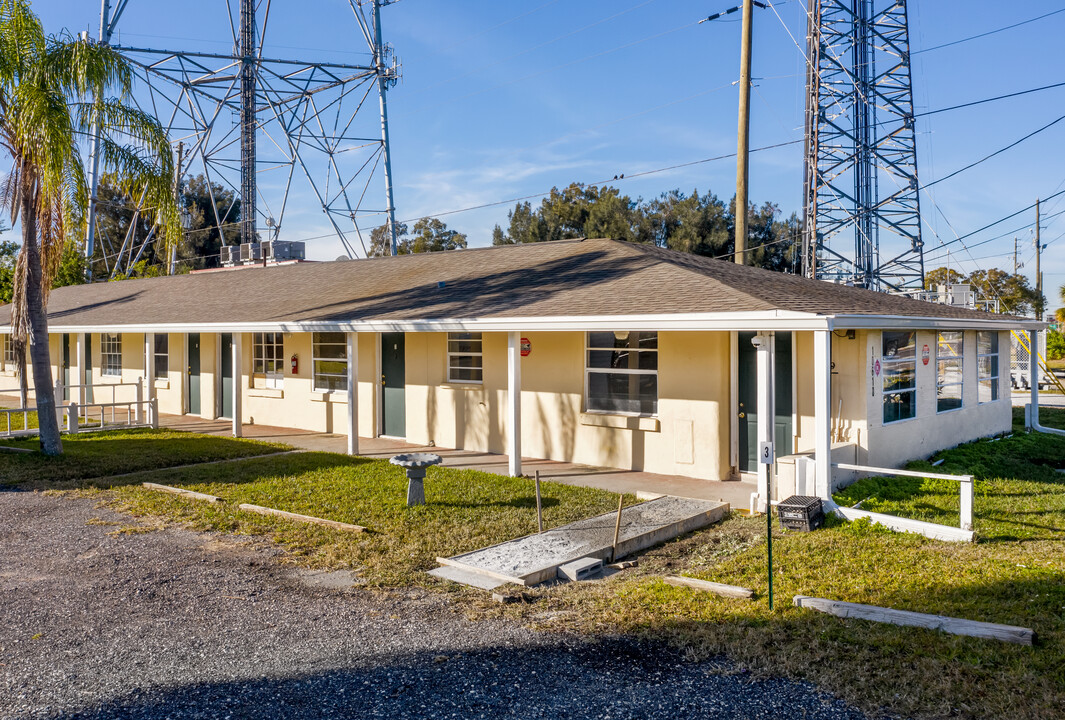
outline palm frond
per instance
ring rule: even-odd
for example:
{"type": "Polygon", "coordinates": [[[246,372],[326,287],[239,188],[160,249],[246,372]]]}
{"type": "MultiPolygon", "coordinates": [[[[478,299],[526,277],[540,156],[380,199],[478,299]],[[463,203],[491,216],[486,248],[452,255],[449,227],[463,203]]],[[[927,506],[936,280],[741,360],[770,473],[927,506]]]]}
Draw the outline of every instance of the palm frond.
{"type": "Polygon", "coordinates": [[[127,97],[132,89],[133,72],[127,60],[111,47],[74,38],[67,33],[49,42],[44,66],[62,90],[71,97],[99,99],[103,97],[109,89],[117,88],[121,97],[127,97]]]}

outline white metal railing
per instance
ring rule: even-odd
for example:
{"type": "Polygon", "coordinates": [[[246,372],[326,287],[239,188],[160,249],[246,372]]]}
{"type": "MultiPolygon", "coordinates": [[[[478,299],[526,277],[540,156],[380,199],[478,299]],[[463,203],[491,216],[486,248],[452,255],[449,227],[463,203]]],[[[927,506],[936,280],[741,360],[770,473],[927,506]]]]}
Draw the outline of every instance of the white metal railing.
{"type": "MultiPolygon", "coordinates": [[[[154,429],[159,427],[157,398],[139,399],[114,403],[91,403],[81,404],[74,402],[57,406],[56,413],[60,425],[66,433],[76,434],[80,432],[124,428],[150,427],[154,429]]],[[[26,407],[16,408],[0,408],[0,416],[5,416],[6,424],[0,426],[0,438],[35,436],[39,434],[39,428],[29,426],[31,413],[37,413],[37,407],[26,407]],[[22,415],[22,427],[13,427],[12,418],[22,415]]]]}
{"type": "Polygon", "coordinates": [[[84,431],[95,431],[108,429],[145,427],[158,428],[158,402],[156,398],[144,400],[138,396],[138,400],[112,403],[93,403],[79,404],[72,401],[58,411],[67,433],[74,434],[84,431]]]}
{"type": "Polygon", "coordinates": [[[35,408],[21,407],[19,408],[0,408],[0,412],[6,421],[0,431],[0,437],[13,437],[21,434],[33,434],[33,429],[28,433],[26,431],[29,427],[29,416],[30,412],[35,412],[35,408]],[[19,415],[22,415],[22,424],[21,428],[16,429],[12,427],[13,418],[19,415]]]}
{"type": "Polygon", "coordinates": [[[833,464],[833,468],[873,473],[877,475],[889,475],[918,478],[939,479],[958,482],[960,493],[960,529],[964,531],[973,531],[973,523],[974,476],[970,475],[954,475],[882,468],[839,463],[833,464]]]}
{"type": "Polygon", "coordinates": [[[118,388],[133,387],[138,400],[142,396],[144,389],[144,378],[138,378],[136,382],[126,382],[91,384],[65,384],[60,380],[56,382],[55,388],[57,403],[60,399],[74,401],[82,405],[89,404],[88,397],[91,391],[94,403],[98,399],[102,401],[107,398],[96,398],[99,392],[110,393],[109,401],[113,403],[120,402],[118,388]],[[75,398],[73,391],[77,391],[75,398]]]}

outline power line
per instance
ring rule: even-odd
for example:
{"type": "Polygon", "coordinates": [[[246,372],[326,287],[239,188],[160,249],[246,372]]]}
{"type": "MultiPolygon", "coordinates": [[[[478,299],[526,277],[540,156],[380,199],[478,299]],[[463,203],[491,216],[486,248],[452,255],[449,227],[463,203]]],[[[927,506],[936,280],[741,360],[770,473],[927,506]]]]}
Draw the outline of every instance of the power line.
{"type": "MultiPolygon", "coordinates": [[[[944,243],[940,246],[941,248],[963,240],[1009,219],[1035,208],[1036,203],[1032,203],[1024,208],[1001,218],[971,232],[944,243]]],[[[1065,190],[1061,190],[1043,199],[1043,201],[1049,200],[1061,195],[1065,194],[1065,190]]],[[[991,241],[992,240],[986,240],[972,245],[971,247],[975,247],[991,241]]]]}
{"type": "Polygon", "coordinates": [[[1065,86],[1065,81],[1056,83],[988,98],[964,103],[943,108],[916,113],[914,115],[915,118],[922,117],[965,108],[996,101],[1061,87],[1065,86]]]}
{"type": "Polygon", "coordinates": [[[980,159],[949,174],[923,185],[921,189],[925,189],[953,177],[1002,153],[1015,147],[1025,141],[1057,124],[1065,119],[1065,114],[1010,144],[985,156],[980,159]]]}
{"type": "Polygon", "coordinates": [[[964,38],[928,48],[912,51],[911,55],[929,52],[971,41],[1028,24],[1060,13],[1065,12],[1065,8],[1062,8],[1033,18],[964,38]]]}
{"type": "MultiPolygon", "coordinates": [[[[626,180],[692,166],[736,157],[737,152],[731,153],[650,170],[633,173],[616,178],[597,181],[589,183],[580,183],[584,185],[601,185],[618,180],[626,180]]],[[[481,204],[479,205],[406,219],[400,222],[413,222],[422,218],[434,218],[523,201],[543,197],[550,195],[551,191],[547,191],[510,199],[481,204]]],[[[750,150],[751,153],[764,151],[802,143],[802,139],[790,141],[764,146],[750,150]]]]}

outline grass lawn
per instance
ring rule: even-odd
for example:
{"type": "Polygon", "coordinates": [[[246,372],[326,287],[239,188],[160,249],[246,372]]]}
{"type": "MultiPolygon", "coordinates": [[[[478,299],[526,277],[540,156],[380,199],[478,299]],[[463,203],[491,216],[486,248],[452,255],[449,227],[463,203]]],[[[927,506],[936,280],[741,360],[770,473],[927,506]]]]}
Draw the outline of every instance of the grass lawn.
{"type": "MultiPolygon", "coordinates": [[[[974,545],[937,542],[919,536],[893,533],[878,526],[833,520],[817,533],[774,532],[775,612],[767,609],[765,519],[734,516],[727,522],[648,552],[637,567],[605,582],[561,586],[535,591],[530,605],[501,607],[477,600],[483,613],[546,618],[553,627],[593,633],[625,633],[671,640],[694,658],[725,654],[753,672],[806,678],[866,709],[927,718],[953,717],[1031,719],[1065,716],[1065,476],[1054,469],[1065,465],[1065,437],[1027,435],[1016,426],[1014,437],[992,443],[981,441],[938,454],[946,461],[935,470],[976,475],[975,524],[980,541],[974,545]],[[793,607],[791,597],[800,594],[1028,627],[1037,631],[1037,645],[1030,648],[930,631],[842,619],[793,607]],[[664,574],[680,574],[753,588],[758,595],[754,602],[721,598],[662,583],[664,574]]],[[[875,497],[877,510],[957,523],[957,493],[933,483],[866,480],[849,498],[875,497]]],[[[1065,426],[1065,411],[1044,409],[1040,419],[1047,425],[1065,426]]]]}
{"type": "MultiPolygon", "coordinates": [[[[79,482],[88,479],[186,464],[265,454],[290,449],[285,445],[165,430],[140,429],[136,430],[105,431],[63,436],[64,454],[53,458],[37,453],[0,453],[0,485],[13,483],[36,489],[63,489],[77,486],[79,482]]],[[[37,436],[23,439],[5,439],[0,442],[4,446],[37,450],[39,443],[37,436]]]]}
{"type": "MultiPolygon", "coordinates": [[[[495,605],[484,592],[446,586],[472,617],[503,616],[539,627],[596,635],[621,633],[670,641],[694,659],[726,654],[746,672],[804,678],[868,710],[925,718],[1006,718],[1028,720],[1065,716],[1065,473],[1065,437],[1028,435],[1015,425],[1013,437],[972,443],[936,455],[945,461],[935,471],[973,474],[977,478],[974,519],[979,543],[958,545],[890,531],[867,524],[832,520],[817,533],[774,532],[775,611],[767,609],[765,518],[734,515],[721,524],[643,553],[639,566],[600,581],[527,590],[525,603],[495,605]],[[1033,648],[839,618],[793,607],[791,597],[802,594],[1034,628],[1039,639],[1033,648]],[[755,601],[732,600],[665,585],[661,577],[675,573],[754,588],[755,601]]],[[[434,566],[434,556],[456,554],[535,531],[533,482],[470,471],[431,468],[426,483],[427,507],[406,509],[403,472],[385,462],[325,453],[302,453],[191,469],[158,470],[120,479],[109,496],[113,504],[135,515],[167,518],[199,528],[267,537],[282,544],[300,562],[311,566],[354,569],[371,585],[435,584],[420,571],[434,566]],[[354,534],[242,512],[234,508],[242,501],[369,526],[372,533],[354,534]],[[219,507],[142,489],[143,479],[223,496],[219,507]]],[[[838,495],[842,501],[868,499],[862,507],[956,524],[957,487],[921,481],[867,479],[838,495]]],[[[549,527],[614,509],[616,494],[544,483],[545,522],[549,527]]],[[[1043,408],[1040,420],[1048,426],[1065,427],[1065,411],[1043,408]]],[[[206,454],[201,441],[176,432],[173,439],[206,454]]],[[[0,479],[22,457],[0,455],[0,479]]],[[[23,467],[48,468],[48,462],[38,456],[23,467]]],[[[110,481],[80,482],[81,486],[109,488],[110,481]]],[[[89,436],[68,443],[68,449],[99,436],[89,436]]],[[[211,438],[226,448],[237,441],[211,438]]],[[[115,441],[136,433],[113,433],[115,441]]],[[[73,477],[53,472],[46,477],[73,477]]]]}
{"type": "MultiPolygon", "coordinates": [[[[117,506],[136,515],[160,515],[181,520],[196,528],[270,536],[306,563],[319,567],[354,568],[368,583],[378,585],[423,585],[437,582],[421,572],[436,567],[435,558],[470,551],[536,531],[534,481],[468,470],[430,467],[425,483],[426,506],[406,507],[406,479],[403,470],[383,460],[372,460],[329,453],[302,453],[201,469],[173,470],[151,473],[151,481],[221,496],[227,502],[214,505],[194,502],[127,484],[117,489],[117,506]],[[243,502],[365,526],[371,532],[353,533],[253,514],[236,508],[243,502]]],[[[617,494],[547,482],[541,484],[545,526],[551,527],[616,509],[617,494]]],[[[138,483],[149,476],[145,474],[128,480],[138,483]]]]}

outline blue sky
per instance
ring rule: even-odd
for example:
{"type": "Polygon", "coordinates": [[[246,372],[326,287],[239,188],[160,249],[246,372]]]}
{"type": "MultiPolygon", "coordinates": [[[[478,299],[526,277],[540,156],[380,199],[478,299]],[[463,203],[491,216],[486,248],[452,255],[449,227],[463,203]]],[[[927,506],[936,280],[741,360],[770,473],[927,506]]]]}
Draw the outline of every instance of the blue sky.
{"type": "MultiPolygon", "coordinates": [[[[739,0],[531,0],[525,3],[476,0],[401,0],[383,10],[384,35],[402,63],[402,81],[388,94],[397,216],[402,220],[542,193],[574,181],[597,182],[625,173],[626,179],[613,184],[632,197],[650,198],[672,189],[710,191],[727,200],[734,194],[735,161],[730,159],[634,176],[735,151],[739,32],[738,16],[699,25],[697,20],[736,4],[739,0]]],[[[979,0],[909,0],[914,96],[918,112],[1064,81],[1058,54],[1065,31],[1065,12],[1017,28],[942,49],[919,51],[1065,8],[1061,0],[1032,0],[1010,4],[979,0]]],[[[1065,121],[1003,154],[942,183],[922,198],[928,268],[944,264],[938,243],[969,232],[1065,188],[1065,121]]],[[[1064,114],[1065,87],[925,118],[918,120],[919,175],[925,184],[1010,143],[1064,114]]],[[[791,0],[755,13],[751,147],[800,139],[804,99],[802,55],[791,37],[805,44],[805,3],[791,0]]],[[[264,44],[273,55],[349,62],[366,60],[356,26],[343,0],[272,0],[273,24],[264,44]]],[[[132,0],[119,25],[122,44],[224,51],[229,33],[222,0],[163,3],[132,0]]],[[[801,208],[802,148],[796,144],[752,156],[750,199],[775,202],[786,215],[801,208]]],[[[1012,267],[1013,231],[1021,241],[1022,272],[1034,273],[1033,211],[966,239],[967,245],[1007,234],[966,252],[961,243],[951,245],[953,267],[1012,267]]],[[[97,32],[99,4],[93,0],[40,0],[34,5],[48,31],[97,32]]],[[[1045,291],[1053,306],[1065,277],[1064,215],[1047,220],[1043,230],[1045,291]]],[[[504,225],[511,203],[443,216],[449,226],[468,234],[471,245],[488,244],[493,224],[504,225]]],[[[287,216],[284,237],[296,239],[322,235],[329,230],[307,192],[290,200],[300,210],[287,216]]],[[[340,244],[326,237],[308,243],[311,258],[328,259],[339,255],[340,244]]],[[[1046,203],[1046,215],[1065,210],[1065,194],[1046,203]]]]}

